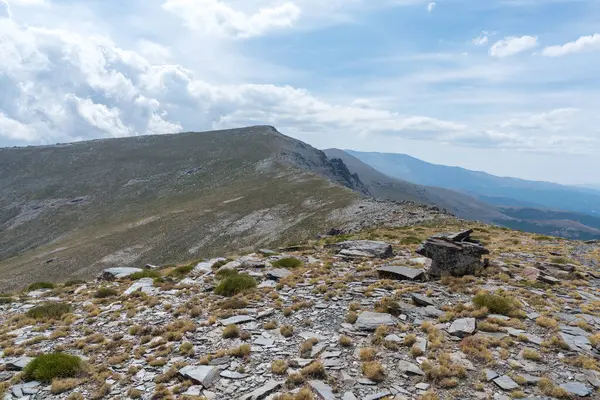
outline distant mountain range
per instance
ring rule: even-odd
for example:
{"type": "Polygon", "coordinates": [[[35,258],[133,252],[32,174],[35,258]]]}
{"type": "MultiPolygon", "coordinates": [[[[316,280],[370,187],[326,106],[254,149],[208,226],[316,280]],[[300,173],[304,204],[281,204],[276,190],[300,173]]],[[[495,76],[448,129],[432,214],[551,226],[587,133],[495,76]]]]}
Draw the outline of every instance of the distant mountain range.
{"type": "Polygon", "coordinates": [[[440,166],[427,163],[409,156],[398,154],[372,153],[364,153],[348,150],[328,149],[323,151],[331,158],[340,158],[346,165],[352,174],[356,174],[372,195],[380,198],[396,200],[409,199],[428,204],[433,204],[446,209],[460,218],[482,221],[529,232],[587,240],[600,238],[600,217],[596,215],[594,207],[586,208],[585,204],[595,204],[600,194],[588,189],[582,189],[542,182],[533,182],[512,178],[501,178],[481,172],[470,171],[462,168],[440,166]],[[588,213],[548,206],[545,204],[556,204],[558,200],[546,198],[557,194],[565,198],[565,203],[585,209],[588,213]],[[514,193],[517,198],[509,197],[503,194],[514,193]],[[568,199],[567,192],[574,199],[568,199]],[[528,198],[536,201],[523,200],[528,198]]]}
{"type": "Polygon", "coordinates": [[[458,167],[454,167],[432,164],[404,154],[382,153],[370,153],[347,150],[348,153],[381,172],[392,177],[421,185],[434,186],[455,190],[471,195],[490,204],[509,207],[522,207],[547,208],[587,214],[600,217],[600,192],[589,188],[560,185],[555,183],[531,181],[514,178],[500,177],[483,172],[473,171],[458,167]]]}

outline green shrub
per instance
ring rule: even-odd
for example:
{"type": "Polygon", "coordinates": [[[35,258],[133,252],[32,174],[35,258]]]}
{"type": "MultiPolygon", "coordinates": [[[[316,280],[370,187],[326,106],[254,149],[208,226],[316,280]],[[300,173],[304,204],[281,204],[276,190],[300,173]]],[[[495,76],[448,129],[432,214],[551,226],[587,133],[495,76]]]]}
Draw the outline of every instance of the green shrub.
{"type": "Polygon", "coordinates": [[[420,244],[422,241],[423,240],[418,237],[414,236],[409,236],[402,238],[400,242],[401,245],[405,245],[420,244]]]}
{"type": "Polygon", "coordinates": [[[0,297],[0,304],[9,304],[15,301],[14,300],[12,297],[11,297],[0,297]]]}
{"type": "Polygon", "coordinates": [[[132,280],[138,280],[144,278],[150,278],[157,279],[162,278],[162,275],[158,271],[146,269],[139,272],[137,272],[127,277],[132,280]]]}
{"type": "Polygon", "coordinates": [[[113,297],[117,295],[118,294],[116,290],[111,288],[103,287],[97,290],[94,296],[97,298],[104,298],[113,297]]]}
{"type": "Polygon", "coordinates": [[[83,362],[79,357],[63,353],[57,353],[41,355],[37,357],[25,366],[24,371],[24,378],[28,381],[35,380],[47,383],[56,378],[65,378],[74,377],[83,372],[83,362]]]}
{"type": "Polygon", "coordinates": [[[560,264],[567,264],[571,263],[571,260],[565,257],[552,257],[550,260],[551,263],[560,264]]]}
{"type": "Polygon", "coordinates": [[[473,297],[473,303],[480,307],[486,307],[490,313],[508,315],[515,310],[519,308],[518,304],[514,300],[487,292],[482,292],[473,297]]]}
{"type": "Polygon", "coordinates": [[[65,288],[66,287],[69,287],[79,285],[86,284],[86,282],[82,280],[70,280],[64,283],[65,288]]]}
{"type": "Polygon", "coordinates": [[[174,277],[181,277],[185,276],[191,272],[194,268],[194,266],[192,265],[188,265],[184,266],[181,266],[176,268],[169,273],[169,276],[174,277]]]}
{"type": "Polygon", "coordinates": [[[48,303],[38,306],[32,308],[27,312],[27,316],[31,318],[38,319],[58,319],[71,310],[71,304],[54,302],[55,303],[48,303]]]}
{"type": "Polygon", "coordinates": [[[249,289],[255,288],[258,285],[255,279],[249,275],[245,274],[235,274],[237,275],[232,275],[222,280],[219,285],[215,288],[214,293],[218,295],[221,295],[230,297],[249,289]]]}
{"type": "Polygon", "coordinates": [[[55,285],[53,283],[47,282],[37,282],[31,284],[27,287],[27,291],[32,291],[42,289],[54,289],[55,285]]]}
{"type": "Polygon", "coordinates": [[[292,257],[287,257],[289,258],[283,258],[276,261],[272,262],[272,266],[278,268],[284,268],[291,269],[298,268],[302,266],[303,266],[303,262],[300,260],[296,258],[292,257]]]}
{"type": "Polygon", "coordinates": [[[228,269],[224,269],[217,271],[216,276],[221,279],[222,279],[226,278],[230,276],[237,275],[238,273],[239,272],[235,269],[226,268],[228,269]]]}

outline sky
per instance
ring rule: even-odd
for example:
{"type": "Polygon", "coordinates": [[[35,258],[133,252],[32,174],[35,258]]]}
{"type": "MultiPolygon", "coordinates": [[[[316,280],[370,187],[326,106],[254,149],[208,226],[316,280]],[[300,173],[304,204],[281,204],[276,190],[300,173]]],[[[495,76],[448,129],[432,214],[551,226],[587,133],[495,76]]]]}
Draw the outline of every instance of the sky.
{"type": "Polygon", "coordinates": [[[600,183],[600,1],[596,0],[71,0],[0,0],[0,147],[50,144],[100,138],[221,129],[254,125],[273,125],[281,132],[323,149],[332,147],[357,150],[404,153],[438,164],[455,165],[500,175],[571,184],[600,183]]]}

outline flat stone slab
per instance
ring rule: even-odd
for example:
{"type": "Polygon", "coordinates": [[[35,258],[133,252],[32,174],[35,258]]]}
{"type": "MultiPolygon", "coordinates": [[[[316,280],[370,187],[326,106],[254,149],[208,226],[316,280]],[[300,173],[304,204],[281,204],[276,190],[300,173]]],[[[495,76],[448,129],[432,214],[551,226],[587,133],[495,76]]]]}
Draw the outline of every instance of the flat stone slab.
{"type": "Polygon", "coordinates": [[[422,280],[425,275],[424,270],[420,269],[411,268],[402,266],[395,266],[389,265],[387,266],[383,266],[377,269],[379,276],[382,277],[391,278],[401,280],[422,280]]]}
{"type": "Polygon", "coordinates": [[[411,294],[411,297],[414,302],[418,305],[423,306],[436,306],[436,303],[431,299],[427,297],[417,293],[413,293],[415,294],[411,294]]]}
{"type": "Polygon", "coordinates": [[[469,335],[474,333],[476,328],[476,318],[462,318],[454,321],[453,322],[448,330],[451,335],[462,337],[469,335]]]}
{"type": "Polygon", "coordinates": [[[123,295],[129,295],[139,290],[140,290],[145,293],[152,293],[154,290],[154,282],[152,278],[142,278],[132,284],[128,289],[124,291],[123,295]]]}
{"type": "Polygon", "coordinates": [[[374,331],[379,325],[392,326],[396,324],[390,314],[366,311],[359,314],[359,315],[355,324],[355,328],[359,330],[374,331]]]}
{"type": "Polygon", "coordinates": [[[239,316],[234,316],[220,321],[221,324],[225,326],[235,324],[240,324],[253,321],[255,320],[254,318],[246,315],[241,315],[239,316]]]}
{"type": "Polygon", "coordinates": [[[385,391],[378,392],[374,394],[364,397],[363,396],[363,400],[378,400],[392,395],[392,394],[389,390],[385,390],[385,391]]]}
{"type": "Polygon", "coordinates": [[[219,369],[215,367],[202,365],[200,366],[187,366],[179,370],[179,374],[186,378],[190,379],[195,382],[201,384],[205,388],[210,387],[213,382],[218,378],[219,374],[219,369]]]}
{"type": "Polygon", "coordinates": [[[110,268],[103,270],[100,276],[100,279],[105,280],[111,280],[124,278],[128,276],[132,275],[138,272],[142,272],[143,270],[139,268],[119,267],[110,268]]]}
{"type": "Polygon", "coordinates": [[[424,376],[425,375],[423,371],[416,365],[406,361],[399,361],[396,365],[397,369],[402,372],[408,374],[424,376]]]}
{"type": "Polygon", "coordinates": [[[590,396],[588,395],[592,394],[592,389],[588,387],[584,384],[579,382],[571,382],[563,384],[559,386],[570,394],[582,397],[590,396]]]}
{"type": "Polygon", "coordinates": [[[10,361],[6,363],[6,367],[8,370],[19,371],[25,368],[26,365],[34,359],[35,358],[29,357],[22,357],[15,360],[10,361]]]}
{"type": "Polygon", "coordinates": [[[243,379],[249,376],[246,374],[242,374],[235,371],[233,371],[225,370],[220,373],[220,376],[224,378],[231,379],[243,379]]]}
{"type": "Polygon", "coordinates": [[[484,369],[484,373],[488,382],[499,377],[499,374],[495,371],[487,369],[484,369]]]}
{"type": "Polygon", "coordinates": [[[322,381],[318,380],[308,381],[309,385],[319,398],[323,400],[335,400],[335,396],[331,387],[322,381]]]}
{"type": "Polygon", "coordinates": [[[268,279],[277,280],[288,277],[289,276],[293,273],[286,269],[271,269],[267,271],[266,272],[266,276],[268,279]]]}
{"type": "Polygon", "coordinates": [[[504,390],[507,391],[513,390],[519,387],[519,385],[515,382],[508,376],[507,375],[503,375],[493,380],[494,383],[504,390]]]}
{"type": "Polygon", "coordinates": [[[242,400],[260,400],[265,398],[279,389],[284,383],[283,381],[277,381],[271,380],[266,382],[262,387],[258,388],[240,398],[242,400]]]}
{"type": "Polygon", "coordinates": [[[358,252],[365,253],[373,257],[384,258],[389,258],[393,256],[393,251],[391,245],[387,243],[379,241],[361,240],[354,240],[352,241],[347,241],[334,244],[327,247],[332,247],[337,248],[341,250],[348,250],[358,252]]]}

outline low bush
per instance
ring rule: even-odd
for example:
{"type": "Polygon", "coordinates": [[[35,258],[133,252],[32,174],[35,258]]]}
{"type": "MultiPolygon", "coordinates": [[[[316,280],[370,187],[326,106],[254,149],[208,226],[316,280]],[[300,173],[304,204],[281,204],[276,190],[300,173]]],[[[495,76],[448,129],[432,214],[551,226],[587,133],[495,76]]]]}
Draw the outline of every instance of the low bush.
{"type": "Polygon", "coordinates": [[[227,278],[227,277],[235,275],[238,275],[238,271],[235,269],[227,268],[225,269],[224,269],[217,271],[216,276],[221,279],[227,278]]]}
{"type": "Polygon", "coordinates": [[[37,380],[47,383],[56,378],[72,378],[82,373],[83,369],[83,362],[79,357],[63,353],[52,353],[50,354],[40,355],[30,362],[24,369],[24,377],[26,381],[37,380]]]}
{"type": "Polygon", "coordinates": [[[362,372],[364,376],[371,380],[375,382],[382,382],[385,378],[385,370],[381,363],[374,361],[370,362],[367,362],[362,365],[362,372]]]}
{"type": "Polygon", "coordinates": [[[112,288],[104,287],[102,287],[98,289],[94,295],[94,297],[99,298],[104,298],[113,297],[117,295],[118,294],[116,290],[112,288]]]}
{"type": "Polygon", "coordinates": [[[236,274],[223,279],[215,289],[214,293],[218,295],[226,296],[230,297],[245,291],[256,287],[257,283],[255,279],[249,275],[245,274],[236,274]]]}
{"type": "Polygon", "coordinates": [[[32,291],[42,289],[54,289],[55,285],[53,283],[47,282],[37,282],[31,284],[27,287],[27,291],[32,291]]]}
{"type": "Polygon", "coordinates": [[[418,237],[414,236],[408,236],[403,238],[402,238],[400,242],[401,245],[408,245],[419,244],[423,241],[418,237]]]}
{"type": "Polygon", "coordinates": [[[294,269],[303,266],[303,262],[300,260],[296,258],[292,257],[287,257],[289,258],[283,258],[276,261],[272,262],[272,266],[278,268],[294,269]]]}
{"type": "Polygon", "coordinates": [[[480,307],[484,307],[488,309],[490,313],[508,315],[519,309],[519,306],[517,302],[509,298],[497,295],[487,292],[482,292],[473,297],[473,303],[480,307]]]}
{"type": "Polygon", "coordinates": [[[171,277],[183,277],[187,275],[194,269],[194,265],[187,265],[185,266],[181,266],[176,268],[169,273],[170,278],[171,277]]]}
{"type": "Polygon", "coordinates": [[[73,286],[86,284],[86,282],[82,280],[70,280],[64,283],[65,288],[66,287],[71,287],[73,286]]]}
{"type": "Polygon", "coordinates": [[[71,311],[71,307],[70,304],[64,303],[54,302],[56,303],[48,303],[38,306],[32,308],[27,312],[27,316],[31,318],[38,319],[59,319],[65,314],[71,311]]]}

